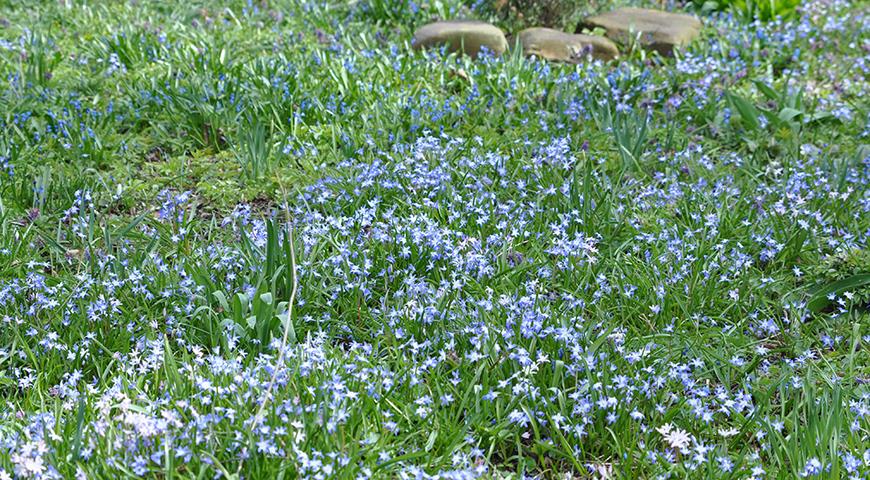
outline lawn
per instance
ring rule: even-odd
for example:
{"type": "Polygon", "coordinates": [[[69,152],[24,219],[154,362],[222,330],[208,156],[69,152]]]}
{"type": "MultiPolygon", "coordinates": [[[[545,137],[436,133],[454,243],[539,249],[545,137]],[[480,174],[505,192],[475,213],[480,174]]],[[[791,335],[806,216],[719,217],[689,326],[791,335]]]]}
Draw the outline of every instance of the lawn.
{"type": "Polygon", "coordinates": [[[266,0],[112,1],[0,1],[0,409],[0,479],[170,479],[462,479],[479,478],[606,479],[869,479],[870,473],[870,11],[864,2],[836,0],[774,1],[660,1],[266,0]],[[699,36],[670,55],[621,44],[619,59],[557,62],[525,57],[519,49],[470,56],[412,43],[415,30],[436,19],[473,18],[492,22],[511,35],[542,20],[572,32],[581,18],[628,4],[696,15],[703,23],[699,36]]]}

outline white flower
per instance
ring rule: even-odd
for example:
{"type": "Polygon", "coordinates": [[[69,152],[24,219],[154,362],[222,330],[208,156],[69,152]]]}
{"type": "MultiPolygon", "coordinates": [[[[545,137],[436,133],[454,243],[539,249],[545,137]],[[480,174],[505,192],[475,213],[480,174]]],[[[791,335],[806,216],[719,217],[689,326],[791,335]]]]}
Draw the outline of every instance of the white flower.
{"type": "Polygon", "coordinates": [[[672,425],[668,423],[661,426],[656,429],[659,433],[663,435],[663,436],[668,434],[672,429],[672,425]]]}
{"type": "Polygon", "coordinates": [[[691,436],[686,432],[680,429],[677,429],[664,436],[665,440],[670,444],[672,448],[679,449],[681,450],[688,447],[691,442],[691,436]]]}
{"type": "Polygon", "coordinates": [[[731,428],[725,429],[719,429],[718,432],[721,436],[725,437],[729,437],[737,435],[739,432],[738,430],[732,427],[731,428]]]}
{"type": "Polygon", "coordinates": [[[682,450],[686,448],[691,444],[692,438],[690,434],[683,430],[678,428],[675,430],[671,424],[666,424],[656,429],[663,437],[666,442],[673,448],[682,450]]]}
{"type": "Polygon", "coordinates": [[[45,469],[44,460],[40,457],[26,457],[18,455],[13,455],[12,460],[16,465],[16,472],[24,478],[41,476],[45,469]]]}

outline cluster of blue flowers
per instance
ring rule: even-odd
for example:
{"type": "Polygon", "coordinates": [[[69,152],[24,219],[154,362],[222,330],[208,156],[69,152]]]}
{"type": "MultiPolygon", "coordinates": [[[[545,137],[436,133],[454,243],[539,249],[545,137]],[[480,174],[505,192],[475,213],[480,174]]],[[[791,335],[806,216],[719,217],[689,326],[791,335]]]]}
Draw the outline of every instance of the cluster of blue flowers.
{"type": "MultiPolygon", "coordinates": [[[[806,293],[807,278],[820,278],[866,252],[870,237],[870,155],[845,160],[834,146],[799,137],[795,154],[761,162],[740,145],[723,99],[749,72],[783,61],[786,92],[802,89],[831,120],[866,133],[866,108],[852,102],[867,95],[867,41],[839,50],[834,69],[818,72],[819,64],[847,25],[866,32],[869,18],[841,0],[809,2],[797,20],[744,25],[727,16],[710,17],[708,28],[721,33],[673,59],[674,76],[649,73],[640,61],[616,66],[597,63],[566,68],[530,61],[531,85],[502,73],[516,60],[484,58],[461,72],[476,83],[460,94],[378,85],[371,67],[384,50],[356,49],[344,35],[321,39],[330,46],[306,52],[304,67],[267,59],[250,68],[271,72],[259,85],[248,75],[210,77],[207,62],[223,62],[220,52],[199,52],[201,78],[157,80],[122,103],[93,106],[72,94],[61,112],[36,106],[1,120],[11,134],[0,143],[3,195],[13,197],[22,154],[104,166],[123,153],[115,131],[160,118],[161,112],[193,109],[184,131],[198,149],[220,148],[236,113],[254,109],[258,93],[276,91],[274,109],[296,128],[276,150],[288,164],[339,153],[341,158],[314,163],[316,177],[264,207],[248,201],[212,219],[201,212],[202,192],[173,186],[151,194],[152,207],[128,206],[123,185],[88,185],[61,199],[39,186],[32,195],[59,214],[45,230],[37,212],[3,233],[0,269],[0,480],[179,475],[234,478],[369,478],[460,479],[560,472],[606,478],[640,472],[652,478],[870,477],[870,392],[867,388],[868,297],[861,287],[832,289],[819,298],[806,293]],[[649,171],[616,168],[608,142],[630,115],[648,122],[656,111],[685,125],[685,143],[651,142],[642,159],[649,171]],[[336,67],[363,79],[334,81],[398,110],[402,132],[355,131],[375,116],[341,95],[316,88],[298,72],[336,67]],[[463,133],[471,118],[498,106],[510,114],[501,128],[528,131],[530,135],[494,136],[485,121],[463,133]],[[322,124],[335,115],[352,127],[336,134],[322,124]],[[734,147],[729,151],[710,149],[706,134],[734,147]],[[602,127],[596,132],[576,132],[579,122],[602,127]],[[557,97],[554,107],[528,99],[557,97]],[[817,53],[792,48],[797,40],[817,53]]],[[[457,59],[432,52],[412,55],[390,45],[392,69],[457,70],[457,59]]],[[[113,78],[133,75],[126,57],[96,49],[79,52],[82,68],[113,78]]],[[[184,40],[162,32],[149,39],[145,62],[160,63],[184,40]]],[[[12,76],[8,90],[32,96],[35,88],[12,76]]],[[[26,54],[29,42],[0,42],[5,51],[26,54]]],[[[242,12],[246,18],[270,15],[252,2],[242,12]]],[[[117,49],[138,37],[106,39],[117,49]]]]}

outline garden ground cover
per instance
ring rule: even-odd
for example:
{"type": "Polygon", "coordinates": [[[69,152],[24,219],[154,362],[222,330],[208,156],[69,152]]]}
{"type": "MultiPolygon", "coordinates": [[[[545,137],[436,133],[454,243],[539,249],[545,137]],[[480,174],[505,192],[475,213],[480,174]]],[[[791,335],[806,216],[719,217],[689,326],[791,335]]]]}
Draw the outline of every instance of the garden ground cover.
{"type": "MultiPolygon", "coordinates": [[[[516,54],[470,58],[410,48],[414,29],[434,18],[488,15],[480,3],[245,1],[31,2],[0,7],[0,113],[0,478],[723,478],[866,478],[870,475],[870,189],[867,8],[858,1],[806,1],[788,20],[752,21],[724,12],[703,14],[702,37],[667,59],[635,49],[614,62],[546,63],[516,54]]],[[[603,2],[585,7],[593,14],[617,5],[603,2]]]]}

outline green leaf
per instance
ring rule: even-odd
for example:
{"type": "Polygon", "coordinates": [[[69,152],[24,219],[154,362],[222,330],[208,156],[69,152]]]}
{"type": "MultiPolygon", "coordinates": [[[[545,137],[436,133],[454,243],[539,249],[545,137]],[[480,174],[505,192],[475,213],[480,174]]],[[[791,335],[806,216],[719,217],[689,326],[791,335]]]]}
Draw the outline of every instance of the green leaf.
{"type": "Polygon", "coordinates": [[[757,108],[745,99],[737,95],[730,93],[726,93],[727,97],[738,112],[741,118],[748,128],[752,130],[760,130],[760,123],[758,119],[760,113],[757,108]]]}
{"type": "Polygon", "coordinates": [[[248,299],[244,294],[238,293],[234,296],[232,315],[237,324],[242,324],[244,317],[248,307],[248,299]]]}
{"type": "Polygon", "coordinates": [[[273,301],[273,297],[271,293],[270,292],[266,292],[260,295],[260,301],[264,304],[270,306],[272,305],[273,301]]]}
{"type": "Polygon", "coordinates": [[[288,344],[293,344],[297,343],[297,338],[294,326],[290,317],[288,313],[282,313],[277,316],[283,329],[286,329],[287,331],[288,344]]]}
{"type": "Polygon", "coordinates": [[[433,429],[429,436],[424,450],[427,452],[431,451],[436,441],[438,432],[436,432],[438,431],[433,429]]]}
{"type": "Polygon", "coordinates": [[[759,80],[754,80],[753,84],[754,83],[761,93],[765,95],[770,101],[780,102],[780,95],[771,87],[765,83],[759,80]]]}
{"type": "Polygon", "coordinates": [[[230,310],[229,304],[227,299],[224,293],[220,291],[214,291],[213,295],[225,312],[229,312],[230,310]]]}
{"type": "Polygon", "coordinates": [[[792,121],[795,118],[803,114],[804,113],[800,111],[792,108],[785,107],[780,111],[778,116],[779,120],[786,122],[792,121]]]}
{"type": "Polygon", "coordinates": [[[164,336],[164,370],[168,386],[174,390],[177,388],[180,383],[180,372],[171,347],[168,336],[164,336]]]}
{"type": "Polygon", "coordinates": [[[115,236],[119,238],[125,238],[127,234],[135,228],[149,213],[147,212],[142,214],[141,214],[135,218],[130,222],[123,228],[117,232],[116,232],[115,236]]]}
{"type": "Polygon", "coordinates": [[[79,400],[76,419],[76,429],[72,444],[72,461],[76,463],[80,458],[84,421],[85,413],[85,398],[83,395],[79,400]]]}
{"type": "Polygon", "coordinates": [[[811,115],[805,117],[805,122],[809,124],[809,123],[813,123],[830,118],[836,119],[831,112],[825,111],[817,112],[811,115]]]}
{"type": "Polygon", "coordinates": [[[818,287],[811,292],[812,296],[808,304],[808,308],[814,312],[819,312],[830,304],[830,300],[827,299],[828,295],[833,294],[839,295],[845,292],[854,290],[870,284],[870,273],[863,273],[854,275],[845,279],[837,281],[818,287]]]}

